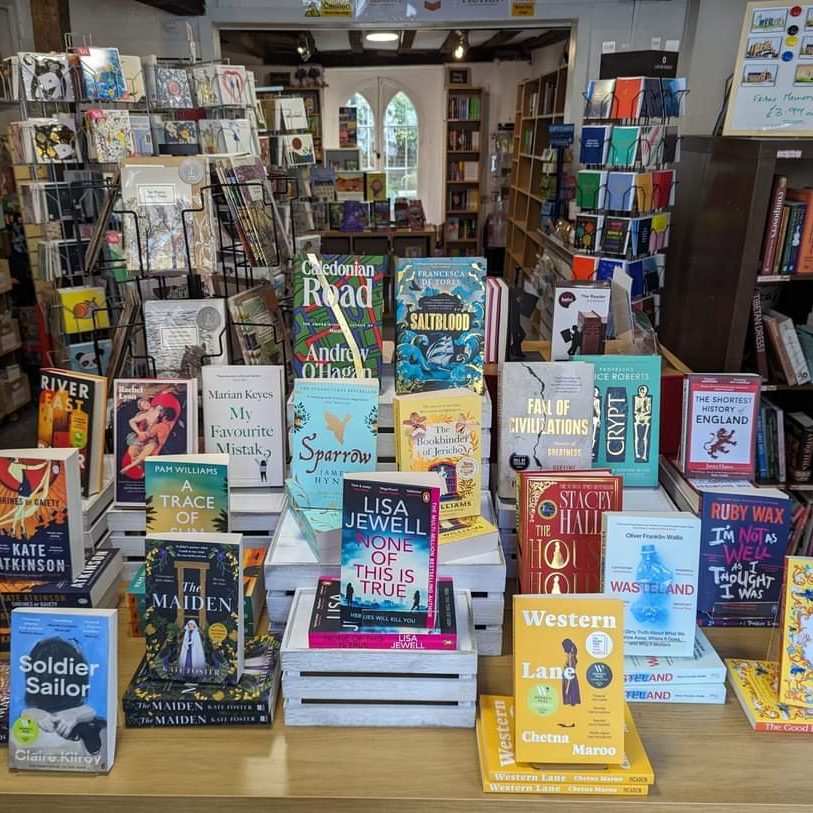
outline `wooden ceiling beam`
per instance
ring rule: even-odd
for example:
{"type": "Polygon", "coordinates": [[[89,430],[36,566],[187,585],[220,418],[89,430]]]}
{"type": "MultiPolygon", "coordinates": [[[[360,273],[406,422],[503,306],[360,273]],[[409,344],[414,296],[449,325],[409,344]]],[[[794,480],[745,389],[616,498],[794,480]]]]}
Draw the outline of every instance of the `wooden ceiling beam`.
{"type": "Polygon", "coordinates": [[[179,16],[203,16],[206,12],[206,7],[205,0],[136,0],[145,5],[179,16]]]}
{"type": "Polygon", "coordinates": [[[485,50],[494,49],[511,41],[516,35],[520,33],[519,30],[508,29],[510,30],[500,30],[487,40],[477,47],[485,50]]]}
{"type": "Polygon", "coordinates": [[[348,30],[348,36],[351,52],[355,54],[360,54],[364,53],[364,44],[362,31],[357,30],[348,30]]]}
{"type": "Polygon", "coordinates": [[[398,54],[402,55],[412,49],[415,39],[417,33],[415,29],[402,30],[398,50],[398,54]]]}

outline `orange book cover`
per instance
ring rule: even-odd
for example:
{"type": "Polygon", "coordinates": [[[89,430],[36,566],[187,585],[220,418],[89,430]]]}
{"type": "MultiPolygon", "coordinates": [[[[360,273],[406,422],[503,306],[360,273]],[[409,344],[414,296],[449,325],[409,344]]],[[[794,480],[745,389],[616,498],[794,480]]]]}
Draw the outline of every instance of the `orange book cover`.
{"type": "Polygon", "coordinates": [[[636,189],[637,207],[639,213],[646,213],[652,210],[653,206],[653,173],[638,173],[635,186],[636,189]]]}
{"type": "Polygon", "coordinates": [[[572,276],[574,280],[593,280],[598,262],[597,257],[586,255],[574,255],[572,265],[572,276]]]}
{"type": "Polygon", "coordinates": [[[806,209],[803,223],[798,257],[794,274],[813,274],[813,188],[794,189],[788,188],[786,194],[786,200],[802,202],[806,205],[806,209]]]}
{"type": "Polygon", "coordinates": [[[643,98],[643,89],[644,81],[642,77],[629,77],[625,78],[616,78],[614,92],[614,99],[612,107],[614,119],[636,119],[640,117],[643,98]]]}

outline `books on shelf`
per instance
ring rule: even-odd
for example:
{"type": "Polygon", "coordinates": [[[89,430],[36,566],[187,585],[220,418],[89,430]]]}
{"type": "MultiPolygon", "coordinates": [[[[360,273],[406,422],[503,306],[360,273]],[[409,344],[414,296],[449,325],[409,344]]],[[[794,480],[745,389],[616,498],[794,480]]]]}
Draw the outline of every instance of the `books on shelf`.
{"type": "Polygon", "coordinates": [[[448,98],[447,117],[448,121],[479,121],[482,112],[481,103],[481,98],[479,93],[470,94],[470,93],[457,95],[450,91],[448,98]]]}
{"type": "Polygon", "coordinates": [[[261,284],[230,296],[227,300],[229,311],[238,343],[245,365],[275,365],[284,364],[289,351],[287,329],[282,316],[277,295],[271,284],[261,284]]]}
{"type": "Polygon", "coordinates": [[[792,385],[811,383],[811,376],[807,360],[803,351],[793,320],[788,316],[773,309],[767,309],[762,312],[762,319],[768,340],[768,346],[777,362],[774,369],[787,384],[792,385]]]}

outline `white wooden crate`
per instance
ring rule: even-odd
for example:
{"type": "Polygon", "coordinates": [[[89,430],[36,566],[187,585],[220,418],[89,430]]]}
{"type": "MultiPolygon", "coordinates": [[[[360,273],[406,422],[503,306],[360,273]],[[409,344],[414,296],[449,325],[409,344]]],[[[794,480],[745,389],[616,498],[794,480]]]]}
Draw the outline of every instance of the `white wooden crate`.
{"type": "Polygon", "coordinates": [[[284,723],[289,726],[370,727],[397,727],[472,728],[475,722],[476,702],[458,703],[415,704],[360,703],[318,703],[293,700],[283,700],[284,723]]]}
{"type": "Polygon", "coordinates": [[[83,528],[86,534],[93,529],[100,519],[106,516],[107,510],[113,499],[113,462],[112,455],[106,455],[104,459],[103,472],[103,485],[101,490],[87,498],[82,498],[82,506],[83,528]]]}
{"type": "Polygon", "coordinates": [[[102,540],[109,534],[109,531],[106,513],[102,512],[91,525],[84,530],[83,535],[83,543],[86,551],[92,551],[98,549],[102,540]]]}

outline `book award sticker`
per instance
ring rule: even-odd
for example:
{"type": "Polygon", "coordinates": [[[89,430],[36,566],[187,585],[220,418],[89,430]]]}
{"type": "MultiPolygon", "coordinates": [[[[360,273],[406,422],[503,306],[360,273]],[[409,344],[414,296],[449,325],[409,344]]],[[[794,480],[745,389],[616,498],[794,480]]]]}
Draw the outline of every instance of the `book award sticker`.
{"type": "Polygon", "coordinates": [[[15,741],[22,745],[28,745],[36,742],[39,736],[39,727],[37,721],[30,717],[20,716],[14,723],[12,727],[12,736],[15,741]]]}
{"type": "Polygon", "coordinates": [[[220,317],[218,312],[215,308],[206,306],[200,309],[200,310],[197,316],[197,324],[200,329],[205,331],[212,332],[219,327],[220,321],[220,317]]]}
{"type": "Polygon", "coordinates": [[[479,467],[478,461],[470,457],[462,457],[458,462],[456,468],[457,477],[461,480],[470,480],[474,478],[478,471],[479,467]]]}
{"type": "Polygon", "coordinates": [[[613,649],[613,643],[611,637],[604,632],[599,631],[588,634],[585,644],[587,652],[594,658],[602,659],[608,657],[611,653],[613,649]]]}
{"type": "Polygon", "coordinates": [[[529,468],[530,462],[530,457],[526,455],[514,453],[509,456],[509,464],[514,471],[523,471],[529,468]]]}
{"type": "Polygon", "coordinates": [[[783,61],[788,62],[792,61],[794,57],[794,55],[792,51],[785,51],[782,55],[782,57],[781,57],[783,61]]]}
{"type": "Polygon", "coordinates": [[[528,692],[527,699],[528,707],[531,712],[541,717],[545,717],[549,716],[557,711],[559,707],[559,694],[557,690],[548,684],[540,683],[531,687],[528,692]]]}
{"type": "Polygon", "coordinates": [[[197,160],[187,159],[181,162],[178,172],[180,177],[185,183],[192,184],[197,184],[203,180],[203,162],[197,160]]]}
{"type": "Polygon", "coordinates": [[[213,624],[209,627],[208,634],[212,642],[219,645],[226,639],[228,633],[224,624],[218,622],[213,624]]]}
{"type": "Polygon", "coordinates": [[[608,665],[601,663],[593,663],[587,668],[586,675],[587,682],[594,688],[599,689],[603,689],[611,684],[613,676],[612,671],[608,665]]]}

